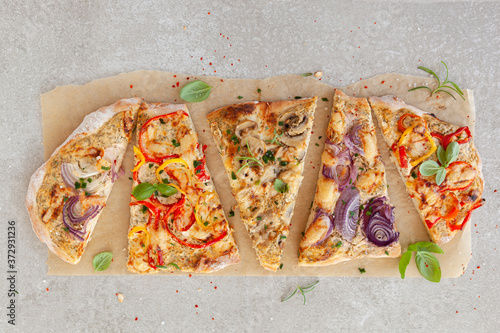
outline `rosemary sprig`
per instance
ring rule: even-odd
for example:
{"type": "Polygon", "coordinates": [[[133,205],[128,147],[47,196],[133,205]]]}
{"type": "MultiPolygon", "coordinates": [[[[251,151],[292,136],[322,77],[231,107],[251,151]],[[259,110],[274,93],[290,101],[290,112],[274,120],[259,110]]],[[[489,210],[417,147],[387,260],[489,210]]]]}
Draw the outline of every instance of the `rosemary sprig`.
{"type": "Polygon", "coordinates": [[[456,83],[448,80],[449,75],[448,74],[448,67],[442,60],[441,63],[445,66],[446,70],[446,79],[442,82],[436,73],[426,67],[420,66],[418,68],[430,74],[436,78],[438,82],[437,88],[433,90],[426,86],[421,86],[413,88],[408,90],[408,92],[413,91],[419,89],[427,89],[431,92],[431,96],[437,92],[443,92],[448,94],[455,99],[456,99],[454,95],[448,91],[443,89],[448,89],[453,91],[457,93],[465,101],[464,94],[461,90],[456,83]]]}
{"type": "Polygon", "coordinates": [[[299,290],[303,297],[303,302],[304,306],[306,304],[306,300],[305,293],[309,292],[315,289],[315,285],[320,282],[318,281],[313,284],[305,287],[301,287],[300,285],[297,285],[296,289],[293,292],[293,293],[286,297],[281,300],[281,302],[284,302],[288,300],[295,295],[299,290]]]}
{"type": "Polygon", "coordinates": [[[281,146],[283,146],[277,139],[284,135],[284,131],[283,133],[279,135],[278,136],[277,131],[278,130],[274,129],[274,136],[272,140],[265,140],[265,142],[269,144],[273,144],[275,143],[281,146]]]}
{"type": "Polygon", "coordinates": [[[238,173],[247,166],[254,165],[256,164],[262,166],[260,167],[264,167],[263,163],[257,158],[255,157],[250,148],[248,139],[247,138],[247,143],[246,145],[249,152],[252,157],[245,157],[241,156],[236,158],[239,160],[248,160],[248,162],[243,165],[237,172],[238,173]]]}

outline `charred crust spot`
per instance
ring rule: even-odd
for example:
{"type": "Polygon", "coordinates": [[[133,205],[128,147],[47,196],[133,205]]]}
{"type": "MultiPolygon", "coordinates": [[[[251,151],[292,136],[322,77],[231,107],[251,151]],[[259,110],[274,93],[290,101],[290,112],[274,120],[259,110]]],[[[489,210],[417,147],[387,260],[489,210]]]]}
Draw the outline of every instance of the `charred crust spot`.
{"type": "Polygon", "coordinates": [[[134,119],[130,117],[124,117],[123,120],[123,128],[126,135],[129,136],[132,131],[133,127],[134,119]]]}

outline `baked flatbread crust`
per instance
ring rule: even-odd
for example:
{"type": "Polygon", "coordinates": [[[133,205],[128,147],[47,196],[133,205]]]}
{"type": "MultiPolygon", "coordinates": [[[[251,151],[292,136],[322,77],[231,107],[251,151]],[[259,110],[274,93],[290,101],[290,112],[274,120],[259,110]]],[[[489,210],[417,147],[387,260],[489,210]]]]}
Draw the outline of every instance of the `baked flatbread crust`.
{"type": "Polygon", "coordinates": [[[240,262],[240,256],[233,237],[233,231],[226,218],[205,162],[205,157],[186,105],[161,103],[149,104],[143,103],[139,112],[137,130],[137,145],[135,149],[134,188],[141,183],[159,184],[161,178],[161,183],[177,187],[177,191],[174,195],[166,196],[156,193],[144,201],[138,201],[132,195],[131,216],[128,240],[128,261],[127,266],[130,271],[143,274],[157,273],[161,270],[172,271],[178,269],[185,272],[210,273],[240,262]],[[158,216],[146,206],[150,204],[159,209],[158,216]],[[138,167],[141,162],[139,151],[144,157],[145,163],[138,167]],[[167,165],[162,169],[163,165],[171,161],[178,161],[167,165]]]}
{"type": "Polygon", "coordinates": [[[335,264],[347,260],[366,258],[389,257],[398,257],[401,251],[396,226],[392,225],[392,238],[383,245],[376,245],[367,238],[364,229],[363,211],[374,199],[383,200],[387,205],[393,215],[392,208],[388,202],[387,185],[384,165],[378,150],[374,125],[372,120],[370,107],[366,98],[359,98],[349,97],[339,90],[335,90],[332,114],[327,130],[327,137],[315,196],[304,235],[299,248],[299,266],[319,266],[335,264]],[[357,222],[357,228],[349,233],[343,233],[340,229],[339,216],[335,216],[335,209],[344,205],[348,205],[348,198],[340,195],[345,191],[350,194],[359,193],[359,208],[349,212],[353,222],[357,222]],[[338,178],[344,165],[350,165],[351,171],[356,177],[344,183],[332,179],[332,172],[336,172],[338,178]],[[357,131],[361,143],[359,146],[362,151],[350,147],[346,144],[349,132],[357,131]],[[328,224],[320,219],[328,216],[334,227],[330,229],[328,224]]]}
{"type": "MultiPolygon", "coordinates": [[[[385,96],[383,97],[369,97],[369,103],[376,116],[386,143],[391,152],[391,158],[396,165],[405,183],[408,192],[427,230],[432,241],[440,245],[448,242],[463,228],[470,218],[471,211],[482,205],[483,180],[481,170],[481,160],[471,137],[468,142],[459,144],[459,153],[456,164],[457,168],[450,169],[442,185],[438,186],[435,180],[435,176],[425,177],[420,174],[419,169],[422,162],[429,160],[438,161],[437,150],[430,156],[419,162],[416,159],[423,154],[422,149],[428,149],[428,145],[418,145],[423,140],[418,140],[418,126],[412,133],[416,139],[410,138],[410,143],[406,145],[410,163],[414,161],[419,163],[415,165],[409,164],[407,168],[402,167],[396,150],[391,149],[400,139],[403,134],[398,128],[398,121],[405,113],[420,117],[425,123],[427,127],[427,133],[431,135],[436,147],[443,143],[439,136],[445,136],[460,130],[458,126],[439,120],[433,115],[406,104],[395,96],[385,96]],[[450,211],[449,202],[458,200],[459,206],[457,206],[458,213],[450,211]],[[445,219],[441,216],[451,216],[445,219]]],[[[466,135],[465,130],[461,135],[466,135]]],[[[426,126],[422,125],[422,129],[426,126]]]]}
{"type": "Polygon", "coordinates": [[[317,98],[313,98],[273,102],[250,102],[223,107],[210,113],[207,117],[211,130],[223,161],[233,194],[238,204],[241,218],[251,238],[260,264],[267,270],[276,271],[280,265],[280,260],[288,233],[298,191],[303,178],[304,160],[310,138],[313,117],[317,98]]]}
{"type": "MultiPolygon", "coordinates": [[[[63,222],[63,207],[70,197],[79,195],[81,203],[90,205],[97,203],[100,207],[104,206],[112,187],[111,172],[118,172],[128,143],[130,139],[140,102],[139,98],[122,99],[109,106],[104,107],[86,116],[81,124],[34,174],[31,178],[26,199],[26,205],[32,224],[33,229],[41,241],[45,243],[52,252],[69,263],[75,264],[79,262],[102,210],[94,217],[87,222],[85,235],[81,237],[83,241],[68,231],[63,222]],[[82,168],[94,168],[98,171],[98,175],[109,174],[98,192],[85,194],[85,189],[75,189],[64,182],[61,173],[61,168],[64,163],[73,164],[82,168]],[[110,156],[114,156],[113,162],[105,160],[110,156]]],[[[87,185],[91,184],[84,180],[87,185]]]]}

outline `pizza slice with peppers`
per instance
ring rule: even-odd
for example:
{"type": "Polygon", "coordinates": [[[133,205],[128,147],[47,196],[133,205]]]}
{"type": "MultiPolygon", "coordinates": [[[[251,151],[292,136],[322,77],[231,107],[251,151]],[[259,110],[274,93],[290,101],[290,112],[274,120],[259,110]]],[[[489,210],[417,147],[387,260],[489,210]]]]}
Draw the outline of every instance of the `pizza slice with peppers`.
{"type": "Polygon", "coordinates": [[[133,180],[134,184],[130,206],[131,219],[128,237],[128,267],[130,271],[138,273],[156,273],[160,270],[171,271],[177,269],[187,272],[209,273],[239,262],[240,256],[232,234],[232,229],[226,219],[206,165],[204,151],[206,147],[201,147],[186,106],[182,104],[147,104],[143,103],[139,112],[137,126],[137,138],[138,146],[134,146],[135,164],[133,171],[133,180]]]}
{"type": "Polygon", "coordinates": [[[396,228],[394,214],[394,207],[389,203],[384,165],[379,154],[371,112],[367,99],[349,97],[339,90],[335,90],[332,114],[327,130],[325,148],[321,158],[322,162],[315,196],[304,235],[299,248],[299,266],[313,266],[328,265],[352,259],[387,257],[396,257],[400,255],[399,233],[396,228]]]}
{"type": "Polygon", "coordinates": [[[458,231],[463,229],[466,224],[470,219],[471,212],[482,205],[483,180],[481,173],[481,161],[472,139],[471,133],[468,127],[461,127],[439,120],[432,114],[426,113],[392,96],[370,97],[369,101],[381,127],[383,136],[391,152],[391,157],[395,162],[418,212],[433,242],[441,245],[450,241],[458,231]]]}
{"type": "Polygon", "coordinates": [[[121,165],[126,148],[130,140],[140,103],[140,98],[122,99],[112,105],[102,108],[86,116],[82,123],[35,173],[31,179],[26,200],[26,204],[34,231],[53,253],[67,262],[74,264],[79,262],[113,186],[114,181],[123,173],[121,165]]]}
{"type": "Polygon", "coordinates": [[[227,106],[214,111],[207,116],[213,136],[218,146],[229,179],[232,192],[238,204],[241,218],[251,238],[260,264],[267,270],[276,271],[280,265],[280,260],[288,233],[298,191],[303,178],[304,161],[310,137],[317,97],[290,101],[268,102],[251,102],[227,106]]]}

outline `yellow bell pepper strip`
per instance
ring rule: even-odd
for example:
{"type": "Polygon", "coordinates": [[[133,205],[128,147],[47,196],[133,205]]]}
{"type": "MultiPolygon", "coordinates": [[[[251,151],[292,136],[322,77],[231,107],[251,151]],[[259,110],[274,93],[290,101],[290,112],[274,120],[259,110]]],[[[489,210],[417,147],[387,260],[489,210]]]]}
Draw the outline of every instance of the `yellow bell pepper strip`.
{"type": "Polygon", "coordinates": [[[142,232],[146,235],[146,243],[148,244],[144,244],[147,246],[149,243],[150,238],[150,234],[144,226],[134,226],[130,231],[128,235],[128,238],[132,238],[133,237],[135,233],[142,232]]]}
{"type": "Polygon", "coordinates": [[[188,164],[184,159],[180,158],[171,158],[173,159],[169,159],[164,162],[157,168],[156,172],[156,176],[159,181],[162,182],[162,178],[160,177],[160,173],[164,168],[170,164],[174,163],[178,163],[182,164],[188,169],[189,169],[189,165],[188,164]]]}
{"type": "Polygon", "coordinates": [[[216,194],[212,191],[208,191],[203,193],[202,194],[199,198],[198,201],[195,206],[195,211],[194,213],[196,221],[200,227],[201,227],[204,229],[207,227],[203,224],[201,219],[199,215],[199,211],[200,201],[204,199],[204,198],[209,195],[216,194]]]}
{"type": "MultiPolygon", "coordinates": [[[[428,132],[426,128],[424,134],[428,140],[431,146],[429,152],[414,161],[411,161],[410,164],[412,167],[417,165],[430,156],[437,150],[437,148],[432,137],[428,132]]],[[[398,143],[398,149],[399,151],[399,147],[404,146],[404,144],[406,139],[418,124],[413,124],[413,125],[407,128],[402,134],[398,143]]],[[[401,156],[399,156],[400,162],[402,165],[401,156]]]]}
{"type": "Polygon", "coordinates": [[[144,156],[141,151],[137,146],[134,146],[133,149],[135,155],[137,155],[140,160],[139,163],[130,171],[135,172],[139,170],[139,169],[145,162],[146,161],[144,156]]]}

